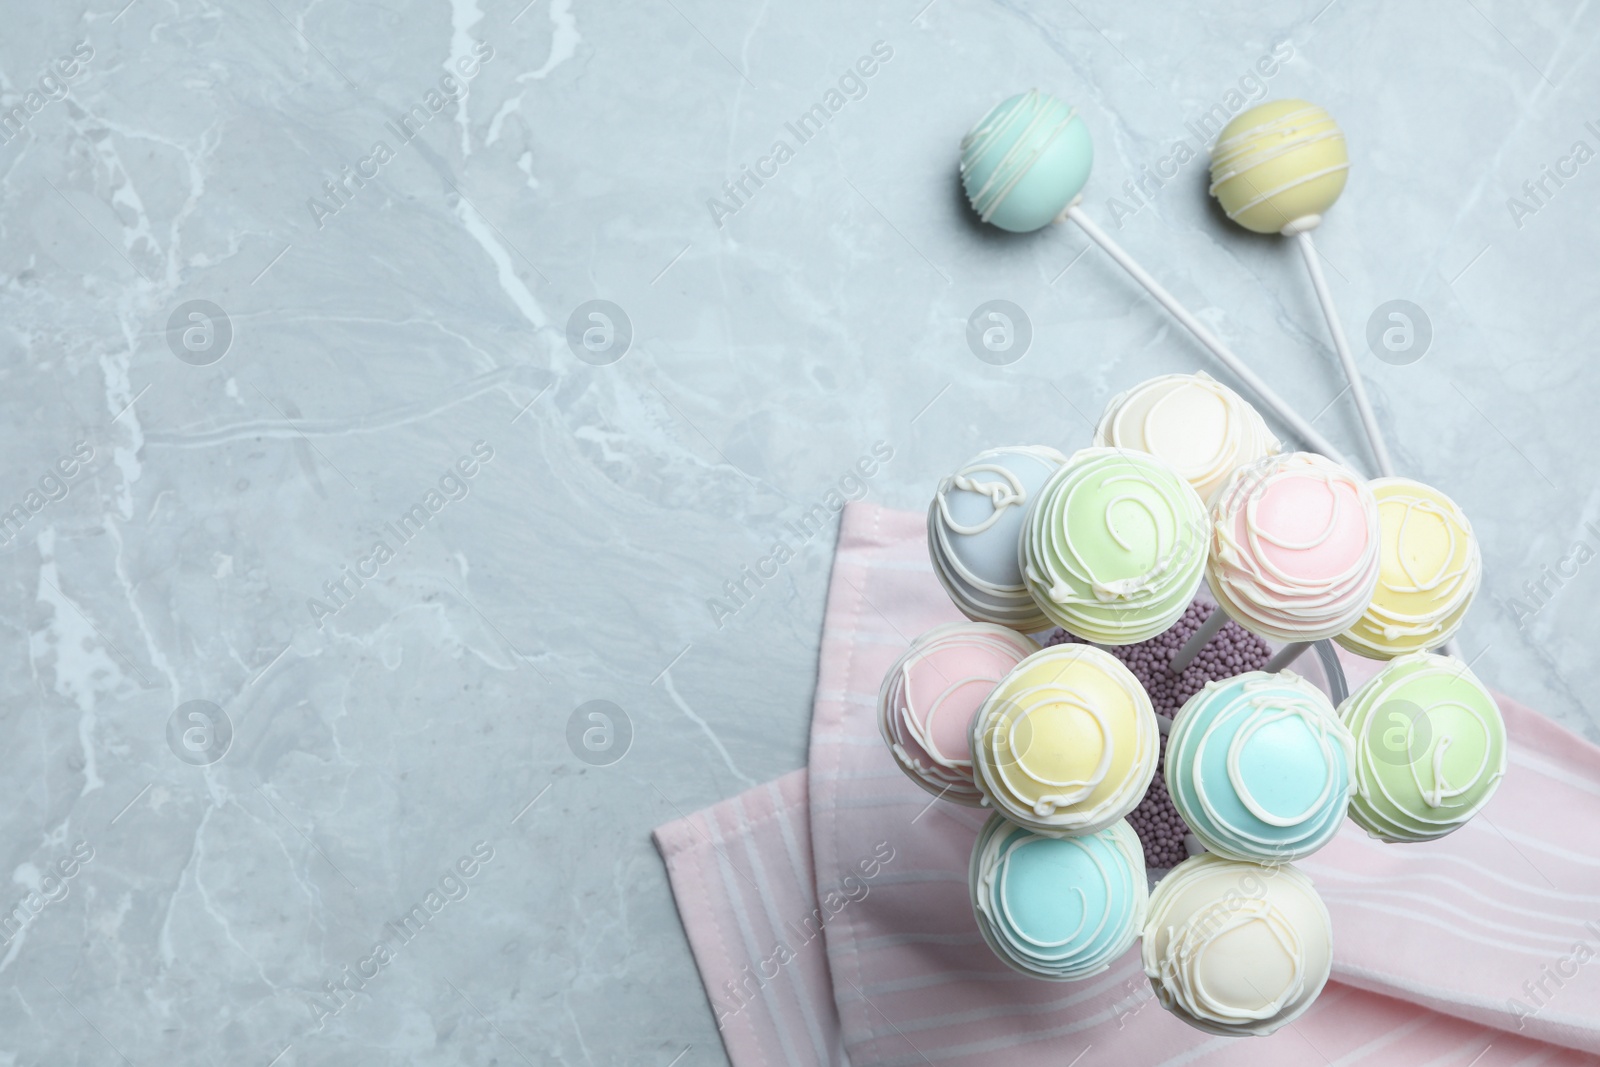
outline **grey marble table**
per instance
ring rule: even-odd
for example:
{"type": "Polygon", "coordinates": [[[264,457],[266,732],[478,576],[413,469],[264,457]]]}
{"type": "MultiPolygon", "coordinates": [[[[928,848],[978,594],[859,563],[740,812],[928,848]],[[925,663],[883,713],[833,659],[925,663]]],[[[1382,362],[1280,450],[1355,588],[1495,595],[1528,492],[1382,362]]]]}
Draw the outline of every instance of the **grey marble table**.
{"type": "Polygon", "coordinates": [[[648,833],[655,825],[802,765],[834,525],[795,525],[837,494],[920,508],[937,478],[979,448],[1021,440],[1076,448],[1112,392],[1157,373],[1216,366],[1101,254],[1064,227],[1018,239],[982,229],[964,209],[953,172],[958,137],[995,100],[1036,84],[1079,103],[1098,147],[1085,207],[1350,455],[1367,457],[1295,248],[1231,228],[1207,201],[1203,161],[1175,161],[1248,100],[1300,94],[1329,106],[1350,135],[1352,180],[1318,240],[1398,465],[1455,496],[1482,533],[1488,578],[1461,644],[1486,681],[1596,739],[1600,502],[1587,464],[1600,452],[1596,248],[1600,241],[1600,12],[1591,5],[1474,0],[1249,2],[800,4],[273,0],[4,3],[0,47],[0,343],[4,600],[1,867],[9,873],[0,961],[0,1062],[20,1064],[714,1064],[724,1057],[648,833]],[[966,341],[969,315],[998,298],[1025,311],[1027,350],[981,361],[966,341]],[[1409,309],[1411,346],[1369,348],[1394,306],[1409,309]]]}

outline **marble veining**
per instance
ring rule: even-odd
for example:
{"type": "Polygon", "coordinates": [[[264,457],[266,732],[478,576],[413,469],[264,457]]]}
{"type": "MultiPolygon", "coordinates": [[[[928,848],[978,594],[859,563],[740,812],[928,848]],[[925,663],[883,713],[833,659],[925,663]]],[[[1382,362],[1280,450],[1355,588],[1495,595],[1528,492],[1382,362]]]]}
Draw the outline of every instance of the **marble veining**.
{"type": "Polygon", "coordinates": [[[997,101],[1037,85],[1076,105],[1097,146],[1083,207],[1351,457],[1368,456],[1292,243],[1242,233],[1207,199],[1203,136],[1252,101],[1291,94],[1327,106],[1349,139],[1349,186],[1318,232],[1318,247],[1400,473],[1435,484],[1463,507],[1483,541],[1484,590],[1459,639],[1482,679],[1600,741],[1593,607],[1600,581],[1600,493],[1581,467],[1600,451],[1592,347],[1600,165],[1600,13],[1585,4],[1216,3],[1202,11],[1150,3],[597,4],[574,0],[0,3],[0,399],[8,432],[0,463],[0,783],[0,938],[0,1064],[719,1064],[724,1056],[648,833],[653,826],[802,765],[836,513],[852,497],[923,511],[939,478],[982,449],[1019,442],[1077,450],[1110,397],[1157,373],[1224,372],[1076,230],[1011,236],[981,226],[964,205],[955,165],[961,135],[997,101]],[[1011,307],[1009,336],[978,308],[1011,307]]]}

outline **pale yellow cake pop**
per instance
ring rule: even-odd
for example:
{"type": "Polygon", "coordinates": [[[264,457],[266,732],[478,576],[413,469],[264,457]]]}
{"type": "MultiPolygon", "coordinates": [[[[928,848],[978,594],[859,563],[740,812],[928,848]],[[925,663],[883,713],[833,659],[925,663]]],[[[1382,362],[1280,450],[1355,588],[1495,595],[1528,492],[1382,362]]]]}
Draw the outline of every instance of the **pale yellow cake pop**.
{"type": "Polygon", "coordinates": [[[972,720],[970,740],[975,784],[988,805],[1011,822],[1047,837],[1092,835],[1124,818],[1146,794],[1154,777],[1160,748],[1160,731],[1151,700],[1136,676],[1118,659],[1093,645],[1070,643],[1046,648],[1023,659],[1002,679],[972,720]]]}
{"type": "Polygon", "coordinates": [[[1211,190],[1231,220],[1254,232],[1292,235],[1315,227],[1345,188],[1349,162],[1344,135],[1325,109],[1297,98],[1266,102],[1235,117],[1221,132],[1211,155],[1211,190]]]}
{"type": "Polygon", "coordinates": [[[1443,646],[1457,631],[1479,589],[1482,572],[1481,552],[1469,520],[1449,497],[1428,485],[1405,478],[1381,478],[1367,483],[1378,503],[1380,527],[1380,578],[1371,603],[1360,620],[1334,639],[1348,650],[1369,658],[1384,659],[1443,646]]]}

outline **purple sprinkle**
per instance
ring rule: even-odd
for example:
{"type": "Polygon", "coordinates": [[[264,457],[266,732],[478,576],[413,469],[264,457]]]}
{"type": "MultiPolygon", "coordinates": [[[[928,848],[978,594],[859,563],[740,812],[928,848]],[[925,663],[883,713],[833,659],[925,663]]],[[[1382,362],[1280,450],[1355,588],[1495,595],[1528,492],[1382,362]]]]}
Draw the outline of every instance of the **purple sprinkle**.
{"type": "MultiPolygon", "coordinates": [[[[1229,620],[1200,655],[1180,676],[1172,677],[1165,666],[1214,608],[1195,600],[1172,628],[1147,642],[1105,649],[1127,666],[1147,690],[1157,714],[1171,719],[1187,700],[1210,680],[1219,680],[1264,667],[1272,652],[1267,642],[1229,620]]],[[[1190,831],[1177,814],[1165,787],[1163,772],[1167,738],[1163,736],[1156,776],[1141,803],[1126,817],[1143,842],[1147,867],[1170,868],[1187,857],[1183,836],[1190,831]]],[[[1080,640],[1058,629],[1045,640],[1046,647],[1080,640]]]]}

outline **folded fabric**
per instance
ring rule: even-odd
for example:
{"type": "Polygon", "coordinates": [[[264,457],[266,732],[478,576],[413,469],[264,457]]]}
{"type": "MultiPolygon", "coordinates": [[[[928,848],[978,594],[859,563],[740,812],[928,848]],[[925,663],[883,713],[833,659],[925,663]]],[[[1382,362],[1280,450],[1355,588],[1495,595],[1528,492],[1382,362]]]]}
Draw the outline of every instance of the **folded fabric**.
{"type": "MultiPolygon", "coordinates": [[[[926,561],[923,516],[858,503],[845,511],[826,612],[808,768],[657,829],[657,842],[730,1059],[735,1065],[1070,1064],[1427,1064],[1600,1063],[1600,842],[1600,750],[1509,699],[1500,699],[1511,740],[1511,765],[1500,791],[1477,821],[1443,841],[1411,846],[1380,845],[1351,825],[1300,867],[1313,878],[1334,919],[1335,977],[1308,1014],[1269,1038],[1217,1038],[1190,1029],[1157,1007],[1134,950],[1097,977],[1063,985],[1025,977],[1006,968],[981,941],[968,901],[966,864],[984,812],[934,801],[901,774],[880,741],[873,712],[881,676],[917,633],[957,617],[926,561]]],[[[1364,661],[1346,661],[1357,678],[1373,669],[1364,661]]]]}

